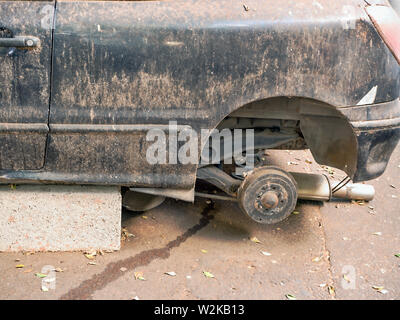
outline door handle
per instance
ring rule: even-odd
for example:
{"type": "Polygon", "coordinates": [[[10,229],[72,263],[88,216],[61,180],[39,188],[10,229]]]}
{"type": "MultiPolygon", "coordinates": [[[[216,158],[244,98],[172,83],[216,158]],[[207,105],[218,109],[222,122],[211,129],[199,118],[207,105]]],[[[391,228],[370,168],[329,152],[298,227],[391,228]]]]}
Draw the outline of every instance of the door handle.
{"type": "Polygon", "coordinates": [[[40,42],[41,41],[37,38],[32,36],[15,36],[17,37],[9,38],[0,38],[0,47],[5,47],[24,48],[35,48],[39,46],[40,42]]]}

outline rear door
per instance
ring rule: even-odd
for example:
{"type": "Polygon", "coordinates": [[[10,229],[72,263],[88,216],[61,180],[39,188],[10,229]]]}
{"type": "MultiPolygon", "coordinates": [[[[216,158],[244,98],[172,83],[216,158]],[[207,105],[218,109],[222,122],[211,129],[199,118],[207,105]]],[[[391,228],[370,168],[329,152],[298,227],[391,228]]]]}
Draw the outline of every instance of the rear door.
{"type": "Polygon", "coordinates": [[[87,1],[57,0],[54,36],[54,53],[50,118],[50,131],[46,165],[47,171],[68,173],[69,177],[78,177],[92,183],[112,183],[158,187],[191,186],[195,179],[196,164],[179,165],[175,163],[155,166],[146,160],[146,151],[151,143],[146,141],[146,133],[151,129],[157,129],[168,124],[168,120],[177,120],[179,125],[189,124],[189,119],[198,126],[207,121],[207,106],[200,106],[192,92],[193,86],[201,86],[203,81],[197,82],[205,55],[199,54],[192,31],[178,23],[179,32],[174,22],[176,16],[182,20],[186,19],[182,11],[176,12],[181,3],[173,1],[87,1]],[[168,17],[166,21],[161,21],[159,17],[168,17]]]}
{"type": "Polygon", "coordinates": [[[52,33],[52,22],[54,15],[54,1],[6,1],[0,0],[0,170],[34,170],[41,169],[44,165],[44,161],[48,128],[50,89],[50,80],[52,33]]]}

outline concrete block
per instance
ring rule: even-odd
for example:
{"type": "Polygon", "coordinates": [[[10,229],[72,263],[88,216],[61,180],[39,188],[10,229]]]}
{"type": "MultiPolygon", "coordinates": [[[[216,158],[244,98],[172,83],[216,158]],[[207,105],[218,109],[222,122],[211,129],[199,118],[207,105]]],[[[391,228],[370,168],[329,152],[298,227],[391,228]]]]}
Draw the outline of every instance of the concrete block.
{"type": "Polygon", "coordinates": [[[18,186],[14,190],[4,184],[0,189],[0,251],[67,251],[97,249],[107,249],[116,250],[120,249],[121,224],[121,195],[119,187],[79,186],[40,185],[18,186]]]}

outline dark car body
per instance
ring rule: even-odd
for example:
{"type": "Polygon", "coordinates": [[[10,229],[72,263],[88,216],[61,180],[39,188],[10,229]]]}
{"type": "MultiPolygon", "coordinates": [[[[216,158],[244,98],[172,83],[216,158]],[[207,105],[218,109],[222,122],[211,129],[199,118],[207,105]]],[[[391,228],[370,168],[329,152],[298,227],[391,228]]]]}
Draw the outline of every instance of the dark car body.
{"type": "MultiPolygon", "coordinates": [[[[343,170],[356,181],[370,180],[382,174],[400,136],[400,66],[364,10],[371,1],[357,0],[322,1],[308,0],[278,0],[271,2],[256,0],[237,1],[227,0],[178,0],[171,1],[0,1],[0,37],[29,35],[40,39],[40,48],[0,52],[0,180],[4,183],[70,183],[115,185],[186,190],[192,189],[196,179],[197,164],[169,164],[151,165],[146,160],[146,132],[153,128],[163,128],[173,119],[179,126],[190,126],[196,130],[216,128],[228,118],[265,119],[297,122],[296,131],[319,163],[336,167],[343,170]]],[[[385,1],[372,1],[384,5],[390,5],[385,1]]]]}

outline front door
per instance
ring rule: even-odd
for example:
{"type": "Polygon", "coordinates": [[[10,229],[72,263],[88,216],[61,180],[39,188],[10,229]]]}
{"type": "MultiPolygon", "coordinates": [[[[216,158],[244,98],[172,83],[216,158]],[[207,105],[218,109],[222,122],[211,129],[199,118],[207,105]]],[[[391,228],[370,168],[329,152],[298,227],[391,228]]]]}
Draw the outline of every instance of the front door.
{"type": "Polygon", "coordinates": [[[0,0],[0,170],[12,171],[23,170],[37,170],[43,167],[44,163],[48,125],[50,90],[51,51],[52,41],[52,22],[54,14],[54,1],[6,1],[0,0]]]}

